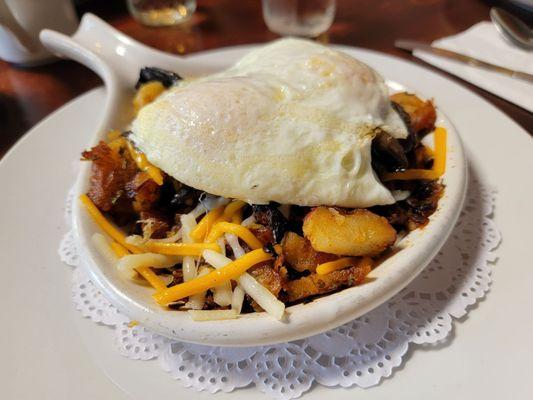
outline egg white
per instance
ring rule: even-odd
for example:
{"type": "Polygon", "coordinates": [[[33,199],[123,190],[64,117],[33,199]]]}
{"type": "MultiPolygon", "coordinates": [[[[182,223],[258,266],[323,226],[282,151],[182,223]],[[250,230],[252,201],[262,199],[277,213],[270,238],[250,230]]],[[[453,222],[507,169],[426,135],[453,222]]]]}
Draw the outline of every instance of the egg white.
{"type": "Polygon", "coordinates": [[[281,39],[248,54],[228,70],[196,80],[185,81],[169,90],[155,101],[142,109],[132,125],[132,139],[152,163],[181,182],[212,194],[254,203],[276,202],[306,206],[329,205],[348,207],[364,207],[394,203],[393,195],[380,183],[371,167],[371,142],[378,126],[398,138],[406,137],[407,132],[403,123],[391,106],[386,85],[377,72],[352,57],[313,42],[299,39],[281,39]]]}

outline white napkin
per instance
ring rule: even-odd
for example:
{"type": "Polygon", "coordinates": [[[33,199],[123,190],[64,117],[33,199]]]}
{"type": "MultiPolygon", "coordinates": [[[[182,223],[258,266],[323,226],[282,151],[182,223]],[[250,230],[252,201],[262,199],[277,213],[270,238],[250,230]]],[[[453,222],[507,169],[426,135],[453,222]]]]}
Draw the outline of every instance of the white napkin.
{"type": "MultiPolygon", "coordinates": [[[[511,69],[533,74],[533,53],[510,45],[500,35],[493,24],[489,22],[480,22],[467,30],[456,35],[434,41],[431,45],[451,50],[511,69]]],[[[490,71],[419,51],[414,51],[414,55],[419,58],[515,104],[533,113],[533,84],[527,81],[509,77],[500,73],[490,71]]]]}

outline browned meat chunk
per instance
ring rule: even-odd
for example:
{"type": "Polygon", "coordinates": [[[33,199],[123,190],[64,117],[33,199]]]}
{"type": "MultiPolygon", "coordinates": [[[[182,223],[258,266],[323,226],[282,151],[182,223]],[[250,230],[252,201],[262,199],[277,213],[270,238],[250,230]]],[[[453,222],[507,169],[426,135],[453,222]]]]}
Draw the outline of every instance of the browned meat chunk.
{"type": "Polygon", "coordinates": [[[373,211],[380,215],[384,216],[397,230],[407,229],[409,231],[425,226],[429,222],[429,218],[438,207],[438,203],[444,191],[444,186],[436,181],[431,181],[418,184],[413,190],[411,195],[408,199],[396,203],[392,205],[373,207],[373,211]]]}
{"type": "Polygon", "coordinates": [[[310,297],[327,293],[338,290],[343,288],[355,286],[363,282],[367,271],[357,266],[345,269],[336,271],[324,275],[320,275],[313,273],[308,276],[295,280],[286,282],[284,289],[287,295],[287,301],[290,303],[310,297]]]}
{"type": "Polygon", "coordinates": [[[266,226],[258,224],[254,224],[249,227],[249,229],[259,240],[262,244],[272,243],[274,242],[274,238],[272,229],[266,226]]]}
{"type": "MultiPolygon", "coordinates": [[[[271,261],[266,261],[268,262],[261,263],[253,267],[248,271],[258,282],[269,290],[274,296],[278,297],[285,281],[281,274],[279,270],[276,270],[271,261]]],[[[252,299],[247,296],[251,306],[255,312],[260,312],[264,310],[252,299]]]]}
{"type": "Polygon", "coordinates": [[[427,169],[432,169],[434,160],[433,156],[429,153],[428,148],[423,145],[420,145],[414,149],[414,168],[427,169]]]}
{"type": "Polygon", "coordinates": [[[338,257],[332,254],[315,251],[308,240],[300,236],[293,232],[287,232],[284,237],[282,242],[283,256],[288,265],[297,271],[301,272],[308,271],[314,272],[319,264],[337,259],[338,257]]]}
{"type": "Polygon", "coordinates": [[[278,244],[282,239],[284,234],[288,227],[288,222],[284,215],[280,212],[276,206],[270,204],[268,205],[252,205],[253,211],[255,218],[258,223],[267,227],[271,229],[273,237],[273,241],[278,244]]]}
{"type": "Polygon", "coordinates": [[[259,264],[253,267],[248,271],[258,282],[269,290],[273,294],[277,297],[279,293],[282,288],[282,279],[279,273],[274,269],[271,261],[259,264]]]}
{"type": "Polygon", "coordinates": [[[139,213],[142,211],[150,210],[154,208],[160,197],[160,186],[154,181],[144,172],[138,172],[133,178],[133,179],[126,184],[127,193],[129,198],[133,199],[133,208],[135,212],[139,213]]]}
{"type": "Polygon", "coordinates": [[[372,164],[375,170],[395,171],[405,169],[408,167],[408,160],[404,149],[398,140],[382,130],[378,130],[372,144],[372,164]]]}
{"type": "Polygon", "coordinates": [[[175,286],[175,285],[183,283],[183,271],[180,269],[173,269],[171,274],[173,279],[170,285],[168,286],[175,286]]]}
{"type": "Polygon", "coordinates": [[[153,239],[157,239],[166,237],[166,233],[171,229],[171,220],[167,216],[160,212],[154,211],[140,211],[140,220],[144,238],[145,236],[153,239]]]}
{"type": "Polygon", "coordinates": [[[436,111],[432,101],[423,101],[415,95],[404,92],[401,93],[398,93],[391,96],[391,100],[401,106],[405,112],[409,115],[412,129],[417,133],[424,131],[431,131],[434,127],[436,119],[436,111]]]}
{"type": "Polygon", "coordinates": [[[126,184],[135,174],[137,170],[135,164],[124,155],[112,149],[102,141],[90,150],[82,152],[82,159],[92,161],[92,171],[90,183],[90,187],[87,194],[99,209],[103,211],[110,211],[118,200],[125,194],[124,189],[126,184]]]}
{"type": "Polygon", "coordinates": [[[413,230],[426,225],[429,221],[429,217],[434,213],[438,206],[439,199],[441,198],[444,191],[444,186],[441,184],[435,181],[422,185],[415,190],[410,198],[405,201],[409,207],[411,212],[408,224],[408,229],[413,230]]]}

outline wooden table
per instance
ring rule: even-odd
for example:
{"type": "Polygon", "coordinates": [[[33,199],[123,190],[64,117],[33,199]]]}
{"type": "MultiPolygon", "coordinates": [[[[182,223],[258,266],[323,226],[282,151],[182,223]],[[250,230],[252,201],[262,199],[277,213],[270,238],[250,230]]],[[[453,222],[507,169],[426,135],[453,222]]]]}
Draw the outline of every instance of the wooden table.
{"type": "MultiPolygon", "coordinates": [[[[330,42],[370,48],[421,63],[409,54],[394,48],[393,43],[396,38],[409,38],[427,42],[462,31],[479,21],[488,19],[491,1],[470,0],[337,0],[338,5],[336,19],[328,34],[330,42]]],[[[277,37],[264,24],[259,0],[198,0],[198,9],[189,25],[167,28],[149,28],[141,25],[130,17],[123,1],[87,1],[78,9],[79,13],[92,12],[104,19],[120,30],[134,38],[151,46],[173,53],[185,54],[218,47],[269,41],[277,37]]],[[[101,80],[89,70],[71,61],[61,61],[50,65],[33,68],[18,68],[0,61],[0,157],[30,128],[44,117],[64,104],[90,89],[101,85],[101,80]]],[[[482,96],[502,110],[533,135],[533,114],[456,78],[448,75],[482,96]]]]}

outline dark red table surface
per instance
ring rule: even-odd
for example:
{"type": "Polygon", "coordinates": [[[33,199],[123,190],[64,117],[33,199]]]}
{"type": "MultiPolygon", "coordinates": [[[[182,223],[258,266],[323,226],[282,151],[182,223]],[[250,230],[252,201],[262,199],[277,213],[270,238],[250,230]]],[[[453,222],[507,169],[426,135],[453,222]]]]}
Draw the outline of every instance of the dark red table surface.
{"type": "MultiPolygon", "coordinates": [[[[407,38],[427,42],[465,30],[477,22],[489,19],[489,9],[496,1],[468,0],[337,0],[337,12],[335,21],[328,33],[329,42],[373,49],[426,65],[406,52],[394,48],[393,43],[396,38],[407,38]]],[[[198,0],[198,9],[190,22],[185,26],[158,28],[145,27],[134,20],[128,13],[124,1],[85,1],[78,8],[78,13],[92,12],[133,38],[153,47],[173,53],[184,54],[220,47],[268,41],[278,37],[269,31],[263,21],[259,0],[198,0]]],[[[31,127],[59,107],[90,89],[102,84],[101,80],[91,71],[71,61],[60,61],[46,66],[30,68],[16,67],[0,61],[0,157],[31,127]]],[[[445,74],[482,96],[503,111],[533,135],[533,114],[523,109],[450,75],[445,74]]],[[[523,17],[532,18],[526,12],[523,17]]]]}

